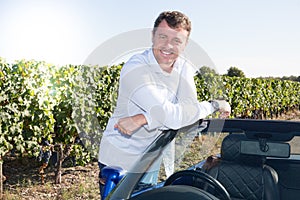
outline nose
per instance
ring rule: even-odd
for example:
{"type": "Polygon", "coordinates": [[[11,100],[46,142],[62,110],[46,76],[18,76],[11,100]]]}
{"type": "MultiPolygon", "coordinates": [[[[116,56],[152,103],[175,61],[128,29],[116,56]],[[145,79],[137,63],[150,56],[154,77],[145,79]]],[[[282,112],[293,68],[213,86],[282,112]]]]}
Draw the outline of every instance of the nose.
{"type": "Polygon", "coordinates": [[[166,40],[165,41],[164,46],[168,49],[173,49],[174,45],[172,44],[172,40],[168,39],[166,40]]]}

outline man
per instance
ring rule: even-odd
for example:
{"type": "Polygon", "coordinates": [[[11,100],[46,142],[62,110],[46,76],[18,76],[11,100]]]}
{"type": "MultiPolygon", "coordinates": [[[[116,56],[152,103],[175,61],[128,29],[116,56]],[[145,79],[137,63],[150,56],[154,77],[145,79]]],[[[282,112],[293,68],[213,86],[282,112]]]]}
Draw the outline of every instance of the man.
{"type": "Polygon", "coordinates": [[[104,166],[117,166],[129,171],[132,166],[149,144],[165,129],[177,129],[192,124],[198,120],[207,116],[218,110],[225,116],[230,115],[230,106],[226,101],[198,102],[194,77],[196,70],[189,62],[180,56],[187,44],[191,29],[191,23],[187,16],[177,11],[171,12],[164,12],[159,15],[154,24],[154,28],[152,34],[152,48],[145,51],[130,58],[128,62],[124,64],[121,72],[119,90],[116,108],[112,116],[109,120],[101,141],[99,153],[99,163],[100,169],[104,166]]]}

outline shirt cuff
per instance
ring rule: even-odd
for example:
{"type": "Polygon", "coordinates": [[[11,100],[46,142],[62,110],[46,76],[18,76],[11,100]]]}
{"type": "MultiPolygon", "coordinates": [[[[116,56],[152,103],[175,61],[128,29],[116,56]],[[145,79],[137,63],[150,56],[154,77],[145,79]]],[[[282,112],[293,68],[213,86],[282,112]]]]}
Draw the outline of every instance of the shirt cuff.
{"type": "Polygon", "coordinates": [[[149,131],[159,128],[160,128],[163,126],[158,122],[155,121],[157,120],[153,120],[150,114],[149,114],[145,112],[142,113],[146,119],[147,123],[148,124],[144,125],[144,129],[145,128],[149,131]]]}

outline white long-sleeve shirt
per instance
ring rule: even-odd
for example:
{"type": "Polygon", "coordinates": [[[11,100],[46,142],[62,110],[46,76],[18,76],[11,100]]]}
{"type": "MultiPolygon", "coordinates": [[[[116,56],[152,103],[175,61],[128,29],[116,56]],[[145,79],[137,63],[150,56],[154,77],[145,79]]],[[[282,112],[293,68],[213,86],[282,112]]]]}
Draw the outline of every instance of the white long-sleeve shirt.
{"type": "Polygon", "coordinates": [[[195,68],[182,58],[178,58],[174,65],[171,73],[164,72],[158,64],[153,54],[152,49],[149,49],[140,54],[135,55],[126,62],[121,70],[120,81],[117,103],[115,110],[112,116],[109,120],[105,131],[104,131],[100,145],[98,161],[102,163],[111,166],[118,166],[128,171],[136,160],[150,143],[160,134],[162,129],[177,129],[191,124],[202,118],[204,118],[213,112],[214,109],[209,102],[198,102],[197,98],[196,87],[194,82],[195,68]],[[130,136],[121,134],[114,126],[120,118],[136,115],[137,114],[144,114],[147,120],[147,124],[137,130],[130,136]]]}

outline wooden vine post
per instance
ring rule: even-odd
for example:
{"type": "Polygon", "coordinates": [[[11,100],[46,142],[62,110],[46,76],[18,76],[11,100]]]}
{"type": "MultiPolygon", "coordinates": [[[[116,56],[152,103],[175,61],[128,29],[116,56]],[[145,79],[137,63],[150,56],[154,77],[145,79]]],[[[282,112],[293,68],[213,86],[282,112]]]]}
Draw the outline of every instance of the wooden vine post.
{"type": "Polygon", "coordinates": [[[57,144],[59,145],[55,145],[55,149],[58,153],[58,159],[57,168],[55,174],[55,182],[56,184],[60,184],[61,182],[62,168],[62,164],[65,159],[69,156],[72,149],[72,145],[70,144],[66,145],[64,149],[63,146],[63,144],[57,144]]]}
{"type": "Polygon", "coordinates": [[[64,156],[62,144],[58,144],[60,145],[56,145],[56,148],[58,149],[56,149],[58,153],[58,159],[57,168],[55,174],[55,182],[56,184],[60,184],[61,182],[62,167],[63,157],[64,156]]]}

